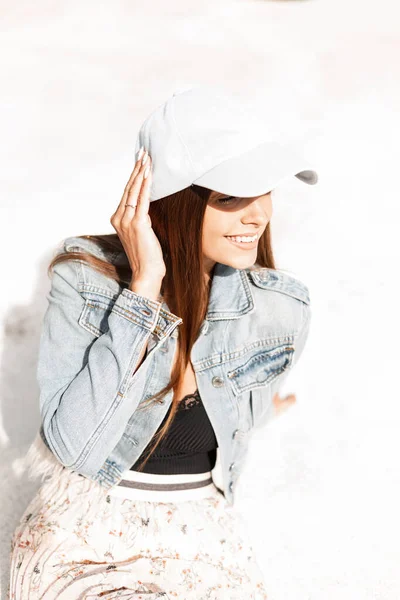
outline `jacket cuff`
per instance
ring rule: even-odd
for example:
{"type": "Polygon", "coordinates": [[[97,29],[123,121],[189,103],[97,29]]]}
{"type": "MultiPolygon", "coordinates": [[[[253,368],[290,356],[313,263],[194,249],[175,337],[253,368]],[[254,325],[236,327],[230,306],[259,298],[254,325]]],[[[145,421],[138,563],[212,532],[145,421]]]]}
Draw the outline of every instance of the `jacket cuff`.
{"type": "Polygon", "coordinates": [[[128,289],[124,288],[116,300],[113,306],[112,311],[122,316],[131,322],[135,323],[151,332],[155,329],[161,308],[161,303],[150,299],[128,289]]]}

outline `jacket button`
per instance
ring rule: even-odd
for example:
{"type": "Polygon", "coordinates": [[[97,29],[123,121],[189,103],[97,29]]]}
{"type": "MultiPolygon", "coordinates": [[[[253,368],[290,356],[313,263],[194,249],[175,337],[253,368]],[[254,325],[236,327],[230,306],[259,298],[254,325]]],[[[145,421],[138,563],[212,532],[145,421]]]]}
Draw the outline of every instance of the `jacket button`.
{"type": "Polygon", "coordinates": [[[232,439],[235,439],[238,434],[240,431],[241,430],[237,429],[233,432],[232,437],[232,439]]]}
{"type": "Polygon", "coordinates": [[[224,384],[224,380],[220,377],[216,376],[212,378],[212,385],[215,387],[222,387],[224,384]]]}
{"type": "Polygon", "coordinates": [[[235,463],[233,463],[235,462],[231,463],[229,467],[229,471],[232,471],[235,466],[235,463]]]}
{"type": "Polygon", "coordinates": [[[265,371],[260,371],[257,376],[256,378],[257,382],[262,383],[268,380],[269,374],[264,372],[265,371]]]}
{"type": "Polygon", "coordinates": [[[233,485],[234,485],[232,481],[231,481],[229,485],[229,489],[232,494],[233,491],[233,485]]]}

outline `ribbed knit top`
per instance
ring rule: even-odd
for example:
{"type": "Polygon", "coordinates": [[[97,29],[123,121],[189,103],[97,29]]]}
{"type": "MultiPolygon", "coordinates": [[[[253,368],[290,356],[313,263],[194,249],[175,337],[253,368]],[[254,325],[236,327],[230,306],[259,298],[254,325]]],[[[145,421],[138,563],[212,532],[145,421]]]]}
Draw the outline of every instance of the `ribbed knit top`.
{"type": "MultiPolygon", "coordinates": [[[[218,445],[214,431],[200,396],[197,388],[195,393],[186,395],[180,402],[176,413],[167,433],[161,441],[144,467],[142,472],[161,474],[203,473],[213,469],[216,462],[216,449],[218,445]]],[[[148,455],[151,441],[131,469],[136,471],[144,457],[148,455]]],[[[170,412],[170,407],[157,431],[165,424],[170,412]]]]}

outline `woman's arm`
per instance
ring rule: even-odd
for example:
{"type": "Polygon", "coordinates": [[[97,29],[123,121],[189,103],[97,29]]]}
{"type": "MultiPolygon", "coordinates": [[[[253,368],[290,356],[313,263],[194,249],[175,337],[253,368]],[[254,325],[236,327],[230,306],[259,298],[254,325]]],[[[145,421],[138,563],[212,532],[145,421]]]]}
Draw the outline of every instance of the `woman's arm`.
{"type": "MultiPolygon", "coordinates": [[[[157,323],[161,303],[125,288],[117,298],[108,317],[109,330],[97,338],[78,323],[85,301],[77,289],[77,269],[74,260],[55,264],[53,271],[52,284],[48,299],[48,307],[44,317],[41,335],[37,376],[40,392],[40,408],[45,438],[50,448],[62,464],[80,472],[94,475],[98,469],[100,451],[106,459],[121,437],[129,419],[139,404],[146,381],[148,362],[144,357],[148,340],[157,323]],[[92,453],[96,446],[96,458],[92,453]]],[[[170,318],[172,323],[179,324],[182,320],[171,313],[170,318]]]]}

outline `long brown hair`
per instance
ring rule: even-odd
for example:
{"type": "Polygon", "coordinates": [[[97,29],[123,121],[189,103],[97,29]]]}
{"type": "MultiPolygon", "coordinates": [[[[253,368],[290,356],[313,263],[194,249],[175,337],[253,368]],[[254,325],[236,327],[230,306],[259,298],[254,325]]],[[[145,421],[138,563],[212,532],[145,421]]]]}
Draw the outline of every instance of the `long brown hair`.
{"type": "MultiPolygon", "coordinates": [[[[212,279],[211,272],[209,283],[205,283],[202,252],[202,227],[204,215],[212,190],[199,186],[194,185],[151,203],[149,207],[149,213],[153,229],[160,243],[166,268],[166,274],[162,282],[161,293],[171,312],[184,320],[179,327],[177,357],[169,383],[156,394],[150,397],[147,401],[160,401],[172,388],[173,396],[170,412],[165,423],[154,437],[152,448],[140,465],[139,470],[143,468],[147,461],[169,429],[179,404],[178,395],[190,357],[192,347],[198,336],[200,326],[204,320],[207,310],[212,279]]],[[[48,268],[50,272],[54,265],[60,262],[73,259],[85,262],[103,274],[115,280],[123,287],[127,287],[132,279],[132,272],[123,247],[117,234],[83,235],[78,237],[94,240],[103,250],[120,251],[125,255],[126,261],[116,265],[85,252],[65,252],[57,255],[51,262],[48,268]]],[[[256,263],[261,267],[276,268],[271,243],[270,222],[259,240],[256,263]]]]}

